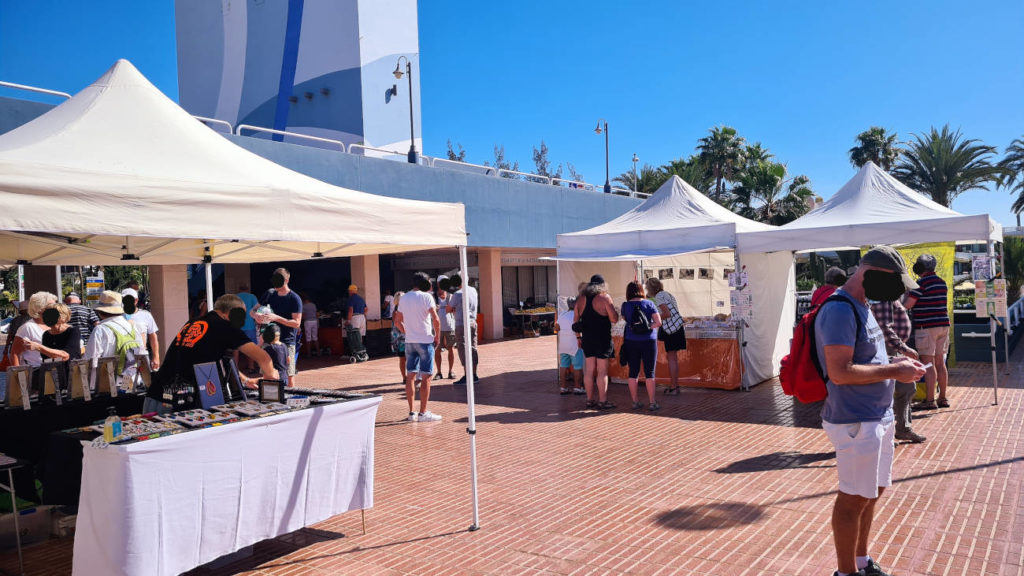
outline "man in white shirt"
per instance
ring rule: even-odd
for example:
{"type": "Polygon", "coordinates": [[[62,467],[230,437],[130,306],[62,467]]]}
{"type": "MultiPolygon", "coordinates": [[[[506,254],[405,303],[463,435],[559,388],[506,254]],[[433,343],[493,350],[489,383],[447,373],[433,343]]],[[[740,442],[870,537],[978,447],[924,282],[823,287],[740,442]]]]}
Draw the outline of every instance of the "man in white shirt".
{"type": "Polygon", "coordinates": [[[155,319],[149,311],[139,307],[139,294],[134,288],[126,288],[121,291],[122,299],[122,307],[124,311],[124,318],[130,321],[135,328],[140,349],[145,350],[148,342],[150,353],[150,363],[153,371],[157,371],[160,366],[160,354],[157,333],[159,329],[155,319]]]}
{"type": "Polygon", "coordinates": [[[441,421],[442,417],[427,411],[434,360],[434,348],[439,344],[440,332],[440,322],[433,296],[430,292],[431,286],[430,277],[421,271],[413,275],[413,289],[403,295],[394,316],[394,322],[397,329],[405,335],[406,377],[405,382],[409,413],[408,420],[412,422],[432,422],[441,421]],[[420,395],[420,409],[418,413],[414,410],[415,387],[414,382],[418,375],[421,380],[420,395]]]}
{"type": "Polygon", "coordinates": [[[117,335],[134,334],[136,330],[129,320],[125,319],[121,294],[108,290],[101,293],[98,304],[95,310],[101,321],[93,330],[86,345],[85,358],[89,360],[93,376],[89,386],[95,388],[95,376],[96,375],[99,358],[117,356],[117,335]]]}
{"type": "Polygon", "coordinates": [[[437,277],[438,312],[440,320],[440,339],[435,351],[435,360],[437,367],[436,379],[443,379],[442,362],[443,351],[448,350],[448,378],[454,379],[453,372],[456,336],[455,329],[455,314],[447,310],[447,304],[451,298],[449,281],[446,276],[441,275],[437,277]]]}
{"type": "MultiPolygon", "coordinates": [[[[456,348],[461,362],[468,375],[469,369],[469,362],[471,362],[474,376],[474,382],[478,382],[477,369],[479,362],[479,356],[477,348],[477,325],[476,320],[478,308],[478,293],[474,287],[466,285],[463,289],[463,280],[459,274],[454,274],[449,280],[450,289],[456,291],[452,295],[447,305],[447,310],[455,315],[456,348]],[[470,346],[470,360],[467,362],[467,352],[465,348],[464,327],[468,323],[471,331],[470,346]],[[468,321],[463,318],[463,298],[465,293],[468,304],[469,314],[468,321]]],[[[467,376],[465,373],[462,378],[456,381],[453,385],[465,385],[467,381],[467,376]]]]}

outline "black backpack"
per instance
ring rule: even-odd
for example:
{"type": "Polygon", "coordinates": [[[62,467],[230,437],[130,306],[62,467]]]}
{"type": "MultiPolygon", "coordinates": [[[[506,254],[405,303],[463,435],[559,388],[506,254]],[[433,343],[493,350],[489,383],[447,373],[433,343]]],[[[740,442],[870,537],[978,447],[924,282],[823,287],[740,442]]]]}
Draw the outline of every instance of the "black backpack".
{"type": "Polygon", "coordinates": [[[652,333],[651,321],[643,310],[641,302],[636,302],[633,308],[628,322],[631,332],[637,335],[646,335],[652,333]]]}

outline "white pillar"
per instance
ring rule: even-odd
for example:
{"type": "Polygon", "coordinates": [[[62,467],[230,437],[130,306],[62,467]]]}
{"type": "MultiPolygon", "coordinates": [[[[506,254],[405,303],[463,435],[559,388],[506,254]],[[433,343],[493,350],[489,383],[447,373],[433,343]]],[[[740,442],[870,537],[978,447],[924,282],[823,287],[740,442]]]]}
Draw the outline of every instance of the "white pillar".
{"type": "Polygon", "coordinates": [[[165,351],[170,342],[177,334],[179,330],[189,319],[188,306],[188,286],[186,265],[150,265],[149,270],[150,278],[148,287],[152,313],[159,327],[158,336],[159,347],[161,352],[165,351]]]}
{"type": "Polygon", "coordinates": [[[502,283],[501,266],[501,248],[479,248],[478,253],[478,267],[480,280],[479,299],[479,309],[484,315],[486,333],[478,334],[483,339],[495,340],[503,337],[502,283]]]}
{"type": "Polygon", "coordinates": [[[356,256],[350,258],[350,263],[352,283],[357,286],[359,292],[365,300],[367,305],[366,318],[376,320],[381,319],[381,294],[379,268],[379,255],[356,256]]]}

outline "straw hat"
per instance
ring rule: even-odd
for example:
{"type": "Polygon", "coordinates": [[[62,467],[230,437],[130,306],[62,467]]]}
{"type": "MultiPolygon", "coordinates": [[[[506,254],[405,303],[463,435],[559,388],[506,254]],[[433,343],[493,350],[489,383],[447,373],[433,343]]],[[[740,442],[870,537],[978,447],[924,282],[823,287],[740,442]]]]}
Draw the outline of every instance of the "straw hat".
{"type": "Polygon", "coordinates": [[[98,304],[95,309],[97,311],[109,314],[119,315],[124,313],[122,305],[122,295],[114,291],[106,290],[101,293],[98,304]]]}

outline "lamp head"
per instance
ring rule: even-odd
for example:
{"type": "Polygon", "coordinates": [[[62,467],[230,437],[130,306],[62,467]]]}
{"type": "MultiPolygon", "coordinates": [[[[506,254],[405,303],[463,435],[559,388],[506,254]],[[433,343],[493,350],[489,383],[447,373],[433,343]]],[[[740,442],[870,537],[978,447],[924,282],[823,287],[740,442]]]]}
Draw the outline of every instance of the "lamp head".
{"type": "Polygon", "coordinates": [[[403,76],[403,72],[401,71],[400,62],[396,67],[396,68],[393,73],[396,79],[401,79],[403,76]]]}
{"type": "Polygon", "coordinates": [[[638,156],[634,153],[632,158],[632,162],[636,163],[636,162],[640,161],[639,160],[638,156]]]}
{"type": "Polygon", "coordinates": [[[600,135],[602,133],[601,122],[599,121],[596,126],[594,130],[596,134],[600,135]]]}

